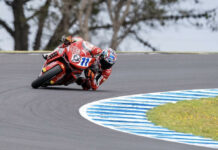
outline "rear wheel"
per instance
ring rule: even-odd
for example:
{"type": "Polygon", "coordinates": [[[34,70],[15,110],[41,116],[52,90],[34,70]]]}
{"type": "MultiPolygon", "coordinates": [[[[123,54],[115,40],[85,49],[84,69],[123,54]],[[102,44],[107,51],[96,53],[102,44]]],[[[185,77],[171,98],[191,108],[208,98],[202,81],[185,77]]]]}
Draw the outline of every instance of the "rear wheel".
{"type": "Polygon", "coordinates": [[[41,86],[46,82],[50,80],[61,72],[62,72],[62,70],[60,66],[58,65],[54,67],[46,72],[42,75],[32,82],[31,86],[34,88],[37,88],[41,86]]]}

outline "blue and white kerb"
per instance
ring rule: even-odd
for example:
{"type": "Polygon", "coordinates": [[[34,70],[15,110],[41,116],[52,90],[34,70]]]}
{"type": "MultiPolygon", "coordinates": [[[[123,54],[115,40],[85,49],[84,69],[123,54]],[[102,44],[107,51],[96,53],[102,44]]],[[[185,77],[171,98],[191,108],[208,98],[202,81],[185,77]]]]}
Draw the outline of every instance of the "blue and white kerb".
{"type": "Polygon", "coordinates": [[[201,98],[214,97],[218,96],[218,89],[208,89],[204,90],[194,90],[176,91],[156,93],[140,94],[136,95],[124,96],[112,98],[105,99],[90,103],[85,105],[80,108],[80,113],[83,117],[96,124],[116,130],[120,131],[141,136],[159,139],[187,144],[195,145],[213,148],[218,148],[218,141],[217,141],[199,136],[195,136],[191,134],[181,133],[177,132],[155,125],[147,119],[146,112],[154,107],[168,103],[175,103],[179,101],[197,99],[201,98]]]}

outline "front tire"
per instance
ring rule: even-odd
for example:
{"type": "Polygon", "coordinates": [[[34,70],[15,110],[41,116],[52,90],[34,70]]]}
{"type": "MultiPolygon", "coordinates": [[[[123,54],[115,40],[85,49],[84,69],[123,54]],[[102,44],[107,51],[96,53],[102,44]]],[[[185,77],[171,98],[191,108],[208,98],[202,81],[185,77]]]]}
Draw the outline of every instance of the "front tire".
{"type": "Polygon", "coordinates": [[[43,85],[43,83],[44,83],[50,80],[61,72],[62,72],[62,70],[60,66],[58,65],[54,67],[49,70],[42,75],[32,82],[31,86],[34,88],[37,88],[43,85]]]}

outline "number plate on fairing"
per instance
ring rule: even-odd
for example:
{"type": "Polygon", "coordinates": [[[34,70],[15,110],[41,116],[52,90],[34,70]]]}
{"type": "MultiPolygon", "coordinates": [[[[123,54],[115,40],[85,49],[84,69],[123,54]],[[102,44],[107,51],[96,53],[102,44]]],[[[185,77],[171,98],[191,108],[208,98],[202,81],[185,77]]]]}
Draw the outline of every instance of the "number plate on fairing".
{"type": "Polygon", "coordinates": [[[92,58],[84,57],[82,57],[79,63],[79,66],[86,67],[88,67],[90,62],[92,58]]]}

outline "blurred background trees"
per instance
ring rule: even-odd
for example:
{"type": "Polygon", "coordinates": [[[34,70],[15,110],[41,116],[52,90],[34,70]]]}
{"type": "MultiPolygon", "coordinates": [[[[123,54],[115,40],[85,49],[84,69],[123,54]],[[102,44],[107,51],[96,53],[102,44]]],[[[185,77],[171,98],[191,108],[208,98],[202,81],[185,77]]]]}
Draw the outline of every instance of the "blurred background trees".
{"type": "MultiPolygon", "coordinates": [[[[188,8],[181,8],[179,4],[183,3],[187,0],[41,0],[42,4],[36,6],[34,2],[36,0],[0,0],[4,1],[5,5],[9,6],[13,14],[14,19],[12,28],[7,23],[7,21],[0,18],[0,26],[5,29],[14,40],[14,50],[25,50],[32,49],[36,50],[43,49],[49,50],[55,48],[59,43],[59,39],[64,35],[80,36],[89,41],[98,38],[100,45],[110,46],[114,49],[118,49],[120,44],[128,37],[130,36],[155,52],[156,48],[142,37],[143,28],[154,29],[164,26],[169,26],[177,23],[181,20],[187,20],[192,25],[197,26],[195,27],[207,26],[213,30],[217,30],[217,26],[214,26],[216,13],[216,9],[210,10],[197,10],[191,6],[188,8]],[[31,28],[35,29],[34,40],[30,40],[31,28]],[[106,42],[101,40],[105,38],[106,35],[108,39],[106,42]]],[[[197,0],[193,0],[196,5],[199,1],[197,0]]]]}

